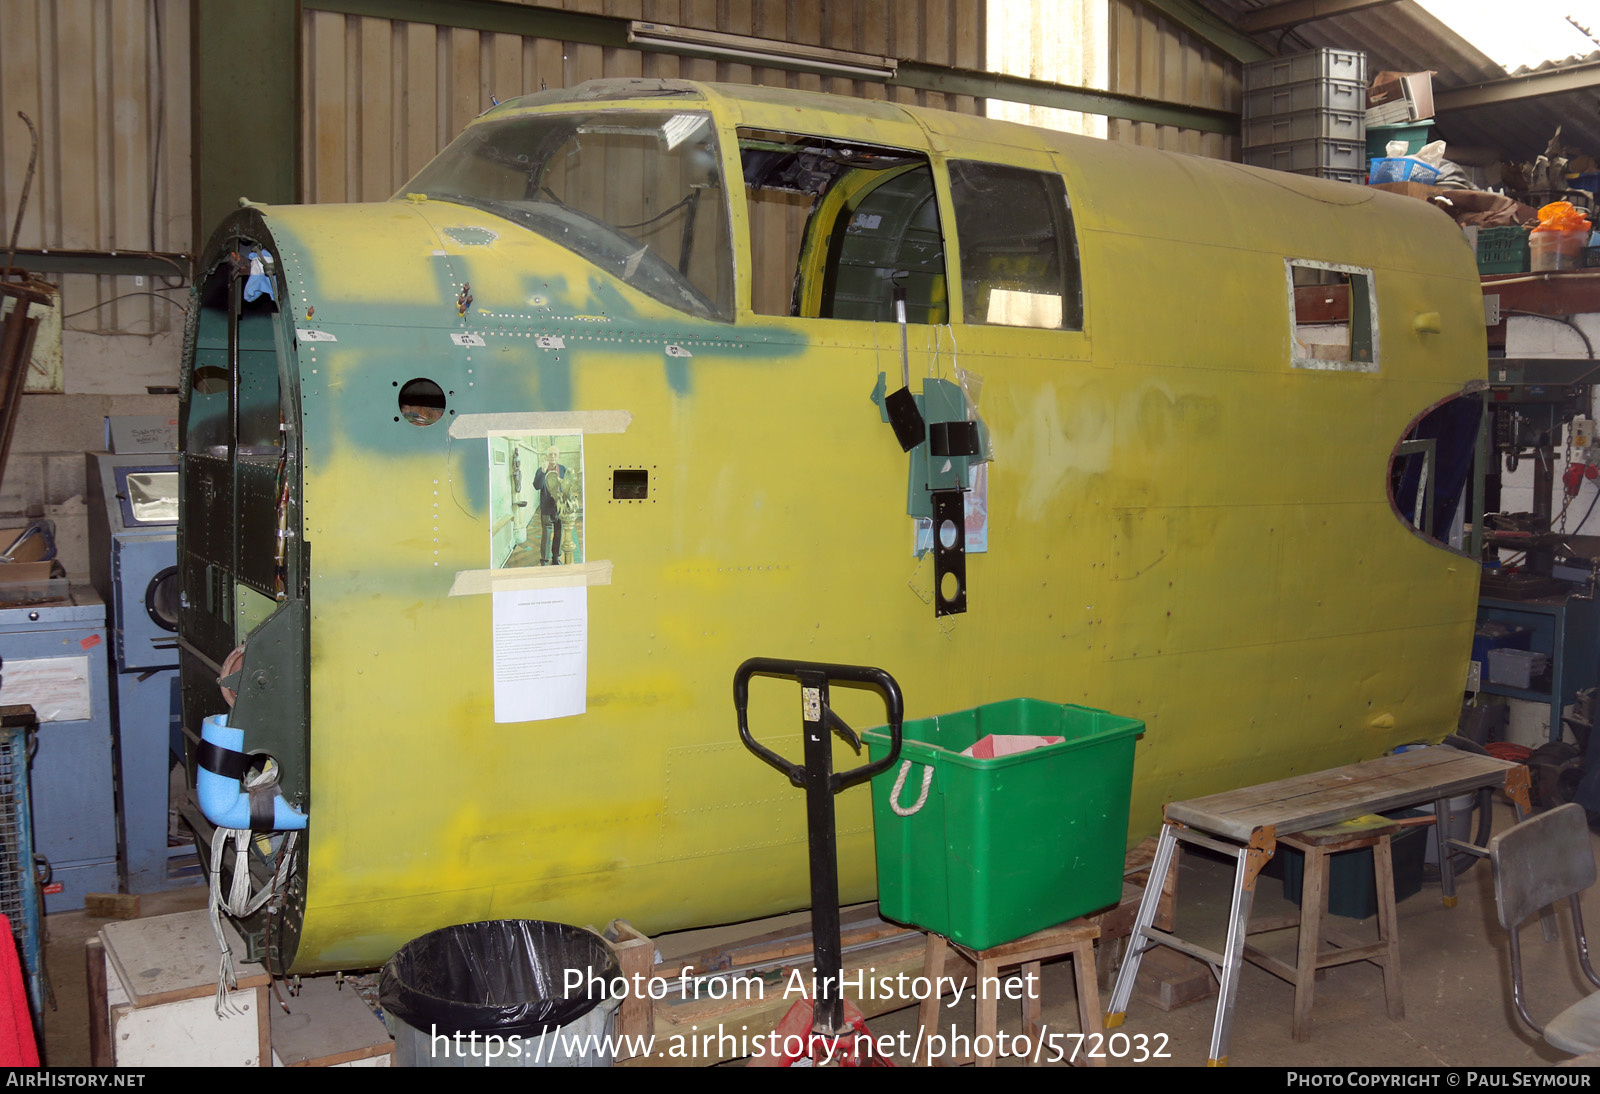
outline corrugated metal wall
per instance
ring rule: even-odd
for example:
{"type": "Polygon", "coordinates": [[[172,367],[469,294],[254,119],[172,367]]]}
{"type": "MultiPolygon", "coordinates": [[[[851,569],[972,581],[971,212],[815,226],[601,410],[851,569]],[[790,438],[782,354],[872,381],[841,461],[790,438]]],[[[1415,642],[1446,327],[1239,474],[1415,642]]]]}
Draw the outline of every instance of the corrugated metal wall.
{"type": "MultiPolygon", "coordinates": [[[[20,247],[191,252],[189,0],[0,0],[0,243],[8,243],[28,162],[30,138],[16,111],[28,113],[40,131],[40,154],[19,237],[20,247]]],[[[975,110],[976,100],[732,64],[306,9],[303,18],[303,201],[381,200],[392,193],[494,99],[604,76],[656,76],[763,83],[896,99],[950,109],[975,110]]],[[[983,63],[981,0],[571,0],[542,6],[650,20],[977,68],[983,63]]],[[[70,276],[61,277],[68,329],[146,334],[175,329],[182,313],[143,292],[184,299],[152,278],[70,276]]]]}
{"type": "MultiPolygon", "coordinates": [[[[185,0],[0,0],[0,233],[0,241],[9,245],[30,155],[29,134],[17,111],[27,113],[39,131],[39,155],[17,243],[24,248],[184,251],[190,250],[189,77],[189,3],[185,0]]],[[[152,334],[181,326],[181,311],[145,293],[184,302],[184,292],[165,292],[157,279],[71,275],[61,278],[67,329],[152,334]]]]}
{"type": "MultiPolygon", "coordinates": [[[[19,239],[23,247],[192,251],[189,223],[189,4],[184,0],[2,0],[0,18],[0,242],[8,241],[28,158],[28,133],[15,112],[26,111],[40,129],[40,159],[19,239]]],[[[303,200],[318,202],[381,200],[392,193],[494,99],[604,76],[657,76],[784,85],[974,111],[976,100],[728,63],[307,9],[303,16],[303,200]]],[[[983,67],[984,14],[979,0],[569,0],[565,8],[975,68],[983,67]]],[[[1132,0],[1110,0],[1110,88],[1207,106],[1236,107],[1240,93],[1233,65],[1132,0]]],[[[165,288],[153,279],[70,276],[62,278],[68,329],[150,334],[172,329],[179,312],[147,294],[165,288]]],[[[1112,139],[1225,158],[1233,154],[1233,139],[1174,128],[1112,121],[1112,139]]]]}
{"type": "MultiPolygon", "coordinates": [[[[603,77],[658,77],[766,84],[899,100],[971,112],[977,105],[971,97],[954,97],[728,63],[307,9],[303,27],[303,198],[316,203],[386,199],[493,100],[603,77]]],[[[982,65],[982,0],[569,0],[564,4],[532,5],[659,22],[973,68],[982,65]]]]}
{"type": "MultiPolygon", "coordinates": [[[[1199,106],[1237,111],[1242,100],[1238,63],[1174,26],[1137,0],[1109,0],[1109,90],[1199,106]]],[[[1113,119],[1109,124],[1108,137],[1123,142],[1222,159],[1237,159],[1237,137],[1113,119]]]]}

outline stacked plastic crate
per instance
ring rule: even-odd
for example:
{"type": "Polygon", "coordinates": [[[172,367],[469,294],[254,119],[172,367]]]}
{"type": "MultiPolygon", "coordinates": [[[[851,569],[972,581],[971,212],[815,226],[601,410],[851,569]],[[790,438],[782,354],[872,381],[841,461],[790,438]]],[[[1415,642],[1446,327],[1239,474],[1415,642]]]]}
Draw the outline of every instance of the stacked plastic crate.
{"type": "Polygon", "coordinates": [[[1302,54],[1245,64],[1242,121],[1243,155],[1246,164],[1359,184],[1364,183],[1367,169],[1365,142],[1366,59],[1364,52],[1326,47],[1302,54]]]}

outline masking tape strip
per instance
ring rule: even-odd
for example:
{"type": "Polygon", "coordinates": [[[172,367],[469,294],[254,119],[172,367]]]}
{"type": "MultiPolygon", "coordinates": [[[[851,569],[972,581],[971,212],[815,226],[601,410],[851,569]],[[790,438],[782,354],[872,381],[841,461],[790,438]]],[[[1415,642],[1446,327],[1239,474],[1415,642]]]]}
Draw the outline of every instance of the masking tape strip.
{"type": "Polygon", "coordinates": [[[624,410],[601,411],[499,413],[460,415],[452,421],[449,431],[451,437],[457,439],[485,438],[491,434],[524,434],[623,433],[632,421],[631,412],[624,410]]]}
{"type": "Polygon", "coordinates": [[[449,593],[451,597],[535,588],[567,587],[611,584],[613,565],[608,559],[591,562],[553,567],[538,567],[461,571],[457,573],[449,593]]]}

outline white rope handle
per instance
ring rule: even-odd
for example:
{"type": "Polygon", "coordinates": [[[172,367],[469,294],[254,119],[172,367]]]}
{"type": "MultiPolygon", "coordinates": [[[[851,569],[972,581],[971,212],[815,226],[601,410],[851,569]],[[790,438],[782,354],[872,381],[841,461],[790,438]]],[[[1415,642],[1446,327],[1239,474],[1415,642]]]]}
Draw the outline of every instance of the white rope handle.
{"type": "Polygon", "coordinates": [[[890,805],[896,815],[906,817],[913,815],[923,807],[929,795],[933,773],[932,765],[925,766],[920,796],[914,805],[907,807],[900,806],[900,798],[912,761],[906,759],[902,764],[892,792],[890,805]]]}

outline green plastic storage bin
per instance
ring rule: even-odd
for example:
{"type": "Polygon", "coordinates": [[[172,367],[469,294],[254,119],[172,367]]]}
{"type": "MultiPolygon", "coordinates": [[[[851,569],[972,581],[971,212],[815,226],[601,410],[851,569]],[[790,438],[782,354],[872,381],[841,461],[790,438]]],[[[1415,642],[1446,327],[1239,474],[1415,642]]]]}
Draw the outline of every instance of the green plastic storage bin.
{"type": "Polygon", "coordinates": [[[1370,126],[1365,129],[1366,151],[1369,159],[1382,158],[1387,155],[1387,144],[1391,141],[1404,140],[1408,146],[1405,155],[1414,156],[1428,141],[1429,130],[1434,123],[1430,120],[1393,125],[1370,126]]]}
{"type": "Polygon", "coordinates": [[[1528,229],[1515,226],[1479,228],[1477,252],[1478,266],[1481,274],[1527,272],[1530,266],[1530,242],[1528,229]]]}
{"type": "MultiPolygon", "coordinates": [[[[1141,721],[1085,707],[1016,699],[904,723],[901,762],[872,780],[880,912],[886,918],[931,930],[971,948],[985,949],[1120,901],[1136,737],[1145,729],[1141,721]],[[981,760],[958,754],[988,734],[1062,736],[1065,741],[1010,756],[981,760]],[[891,803],[897,778],[905,770],[899,803],[904,810],[916,805],[928,770],[933,772],[925,802],[909,815],[898,815],[891,803]]],[[[874,760],[889,754],[889,735],[882,727],[862,733],[874,760]]]]}

